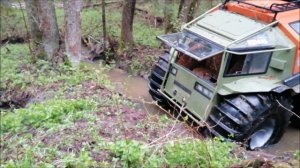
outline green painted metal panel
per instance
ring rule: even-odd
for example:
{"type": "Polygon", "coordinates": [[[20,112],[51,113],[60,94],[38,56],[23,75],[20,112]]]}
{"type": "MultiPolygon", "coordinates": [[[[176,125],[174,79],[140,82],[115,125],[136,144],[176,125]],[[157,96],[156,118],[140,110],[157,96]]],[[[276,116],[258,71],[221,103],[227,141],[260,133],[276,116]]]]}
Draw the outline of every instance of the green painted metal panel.
{"type": "Polygon", "coordinates": [[[265,24],[255,21],[244,16],[233,13],[228,12],[228,11],[219,10],[209,14],[205,17],[197,22],[197,26],[203,27],[209,30],[217,33],[230,39],[235,40],[244,35],[254,30],[262,28],[265,24]]]}
{"type": "Polygon", "coordinates": [[[273,68],[281,70],[285,70],[284,69],[286,65],[286,61],[284,60],[279,59],[275,58],[272,58],[271,61],[270,66],[273,68]]]}
{"type": "Polygon", "coordinates": [[[165,86],[164,91],[167,93],[182,105],[186,103],[186,108],[190,111],[196,116],[201,119],[206,120],[206,116],[205,112],[208,107],[210,104],[211,100],[213,97],[213,95],[211,95],[211,99],[207,97],[195,90],[195,86],[196,82],[204,87],[213,93],[215,89],[215,86],[201,79],[194,75],[188,70],[176,64],[172,64],[173,67],[177,69],[177,71],[176,76],[170,73],[165,86]]]}

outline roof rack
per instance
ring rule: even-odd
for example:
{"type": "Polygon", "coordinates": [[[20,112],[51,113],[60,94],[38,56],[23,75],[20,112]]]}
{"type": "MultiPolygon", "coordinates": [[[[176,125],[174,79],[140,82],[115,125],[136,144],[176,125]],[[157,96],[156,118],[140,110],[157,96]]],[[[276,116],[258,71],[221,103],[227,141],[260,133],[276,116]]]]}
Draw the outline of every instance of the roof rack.
{"type": "Polygon", "coordinates": [[[284,0],[288,2],[280,4],[276,3],[271,4],[270,7],[266,7],[260,6],[247,2],[244,0],[225,0],[223,4],[224,8],[226,4],[231,1],[236,1],[234,2],[245,4],[256,7],[262,9],[264,9],[273,13],[274,13],[273,21],[274,20],[275,20],[278,13],[292,10],[300,8],[300,0],[284,0]]]}

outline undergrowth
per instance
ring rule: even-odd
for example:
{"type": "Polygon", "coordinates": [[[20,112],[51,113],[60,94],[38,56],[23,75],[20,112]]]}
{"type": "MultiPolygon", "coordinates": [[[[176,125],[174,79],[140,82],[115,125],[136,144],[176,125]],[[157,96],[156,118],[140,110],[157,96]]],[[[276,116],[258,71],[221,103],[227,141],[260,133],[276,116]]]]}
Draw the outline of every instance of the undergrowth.
{"type": "Polygon", "coordinates": [[[233,147],[233,143],[223,142],[219,140],[214,140],[208,141],[192,139],[180,139],[176,141],[167,141],[167,143],[150,146],[147,144],[135,141],[127,140],[122,140],[111,144],[110,148],[117,159],[123,167],[129,168],[150,167],[148,168],[157,167],[197,167],[202,168],[211,167],[215,168],[222,167],[227,167],[233,163],[239,161],[230,154],[233,147]]]}
{"type": "Polygon", "coordinates": [[[60,124],[72,123],[80,119],[84,119],[85,118],[90,117],[89,112],[91,111],[95,111],[97,106],[96,102],[89,101],[85,100],[64,100],[56,99],[54,100],[49,100],[41,103],[29,105],[27,108],[19,109],[14,110],[13,112],[1,113],[1,119],[2,121],[0,125],[0,134],[6,133],[8,132],[13,133],[22,132],[28,130],[32,128],[36,129],[41,127],[49,129],[54,127],[60,124]]]}
{"type": "Polygon", "coordinates": [[[12,88],[16,86],[22,88],[26,88],[30,86],[44,86],[48,84],[61,82],[69,86],[77,85],[87,80],[93,80],[106,87],[111,88],[111,84],[107,77],[104,73],[106,69],[105,68],[93,70],[92,65],[85,64],[81,64],[79,68],[74,68],[66,64],[56,68],[54,68],[46,61],[40,60],[35,64],[30,64],[30,56],[27,44],[16,44],[14,45],[9,45],[0,49],[1,55],[1,69],[0,73],[1,77],[1,82],[0,86],[2,89],[8,88],[12,88]]]}

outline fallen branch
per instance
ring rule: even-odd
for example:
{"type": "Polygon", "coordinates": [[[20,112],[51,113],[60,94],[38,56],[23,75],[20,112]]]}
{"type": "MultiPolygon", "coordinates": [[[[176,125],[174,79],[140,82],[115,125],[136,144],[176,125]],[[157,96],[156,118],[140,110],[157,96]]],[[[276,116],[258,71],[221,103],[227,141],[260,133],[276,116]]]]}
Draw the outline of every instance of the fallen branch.
{"type": "MultiPolygon", "coordinates": [[[[85,4],[82,8],[82,9],[86,8],[97,7],[102,6],[102,3],[95,3],[91,4],[85,4]]],[[[117,3],[121,3],[124,1],[120,0],[113,0],[115,1],[111,1],[105,2],[105,5],[116,4],[117,3]]]]}

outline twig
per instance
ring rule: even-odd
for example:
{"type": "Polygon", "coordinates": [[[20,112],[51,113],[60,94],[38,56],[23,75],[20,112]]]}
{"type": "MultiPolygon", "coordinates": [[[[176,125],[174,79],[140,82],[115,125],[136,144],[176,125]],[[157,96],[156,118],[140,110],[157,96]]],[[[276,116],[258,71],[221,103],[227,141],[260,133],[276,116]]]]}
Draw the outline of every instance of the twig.
{"type": "Polygon", "coordinates": [[[173,131],[177,123],[179,118],[181,115],[181,114],[185,107],[184,106],[183,104],[180,109],[179,115],[177,117],[172,127],[169,132],[165,135],[151,142],[149,145],[150,146],[154,143],[155,143],[160,140],[165,138],[166,137],[167,137],[172,133],[176,131],[177,130],[173,131]]]}
{"type": "Polygon", "coordinates": [[[300,116],[298,115],[294,112],[284,106],[276,99],[276,101],[279,105],[280,106],[294,115],[299,119],[300,119],[300,116]]]}

